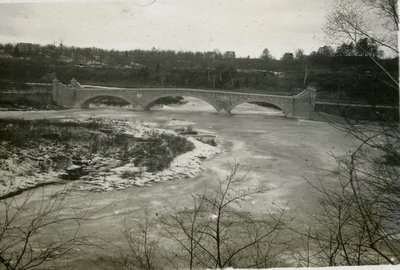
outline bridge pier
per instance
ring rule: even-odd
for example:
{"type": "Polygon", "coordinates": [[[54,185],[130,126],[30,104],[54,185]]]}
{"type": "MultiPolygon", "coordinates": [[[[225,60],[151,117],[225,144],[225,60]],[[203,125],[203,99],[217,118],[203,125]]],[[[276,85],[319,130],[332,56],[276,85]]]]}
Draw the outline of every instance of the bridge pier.
{"type": "Polygon", "coordinates": [[[224,109],[220,109],[218,112],[218,114],[227,115],[227,114],[231,114],[231,111],[229,110],[224,109]]]}
{"type": "Polygon", "coordinates": [[[138,106],[134,106],[134,111],[145,111],[148,110],[140,105],[136,105],[138,106]]]}

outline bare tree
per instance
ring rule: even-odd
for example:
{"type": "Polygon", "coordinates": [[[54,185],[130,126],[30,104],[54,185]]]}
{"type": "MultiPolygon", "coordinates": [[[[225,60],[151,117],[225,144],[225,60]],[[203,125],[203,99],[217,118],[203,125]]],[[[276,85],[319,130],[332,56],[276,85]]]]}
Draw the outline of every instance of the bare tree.
{"type": "MultiPolygon", "coordinates": [[[[364,1],[338,0],[333,8],[329,13],[325,27],[325,31],[328,37],[334,41],[346,42],[350,40],[356,44],[362,38],[368,38],[371,42],[384,48],[396,55],[399,55],[398,44],[399,19],[397,9],[397,0],[368,0],[364,1]]],[[[399,81],[397,76],[392,74],[382,66],[380,62],[376,59],[376,55],[369,51],[365,51],[365,55],[368,55],[373,62],[385,73],[388,79],[383,81],[387,84],[397,90],[399,90],[399,81]]],[[[400,97],[399,104],[400,106],[400,97]]],[[[400,108],[399,115],[400,117],[400,108]]]]}
{"type": "Polygon", "coordinates": [[[160,218],[163,228],[166,233],[167,237],[171,237],[183,251],[183,256],[179,256],[175,251],[175,256],[188,263],[188,268],[191,269],[196,268],[200,263],[198,260],[198,256],[199,244],[204,236],[203,227],[208,225],[208,222],[203,223],[198,220],[202,218],[203,205],[204,203],[204,196],[200,196],[192,195],[193,203],[192,209],[186,207],[182,210],[175,210],[169,215],[160,218]]]}
{"type": "Polygon", "coordinates": [[[250,213],[251,205],[250,200],[253,195],[267,191],[245,189],[236,187],[243,179],[237,176],[239,165],[237,164],[232,167],[231,173],[223,180],[219,180],[218,186],[214,192],[194,196],[194,204],[192,208],[181,211],[169,216],[163,223],[167,226],[167,231],[184,249],[188,255],[189,269],[197,266],[222,268],[230,266],[237,267],[265,267],[275,263],[271,255],[278,245],[277,237],[283,224],[283,209],[280,208],[277,212],[260,215],[250,213]],[[244,210],[247,206],[248,211],[244,210]]]}
{"type": "MultiPolygon", "coordinates": [[[[377,123],[355,121],[345,116],[345,124],[332,123],[336,128],[340,129],[356,138],[359,143],[357,148],[349,152],[346,159],[337,159],[339,167],[339,176],[335,186],[328,186],[323,182],[318,186],[313,186],[322,194],[321,212],[316,219],[316,225],[305,234],[310,244],[307,258],[308,263],[319,265],[352,265],[386,263],[399,263],[400,255],[400,216],[396,206],[400,203],[399,177],[400,173],[400,139],[397,125],[376,111],[377,123]]],[[[331,39],[343,42],[351,41],[356,44],[361,40],[367,38],[370,42],[385,48],[397,56],[399,52],[397,39],[399,27],[398,23],[397,0],[372,0],[360,1],[338,0],[329,14],[325,28],[325,32],[331,39]]],[[[387,71],[376,57],[374,50],[368,50],[360,46],[361,50],[387,75],[386,83],[398,91],[399,87],[398,78],[387,71]]]]}
{"type": "Polygon", "coordinates": [[[307,232],[307,237],[311,243],[311,254],[308,259],[315,265],[353,265],[376,264],[398,264],[400,260],[400,213],[398,209],[400,202],[400,155],[399,151],[400,137],[396,126],[389,123],[383,122],[380,126],[373,123],[362,125],[354,123],[347,119],[347,125],[335,125],[357,138],[360,143],[356,149],[349,152],[348,158],[337,158],[339,173],[338,181],[331,185],[321,180],[319,185],[313,187],[321,193],[321,210],[316,216],[315,226],[307,232]]]}
{"type": "Polygon", "coordinates": [[[175,269],[183,266],[190,269],[203,268],[222,268],[230,266],[237,267],[269,267],[278,265],[279,252],[283,249],[283,242],[280,238],[280,232],[282,232],[284,207],[275,207],[273,213],[251,213],[252,204],[251,200],[252,196],[266,191],[243,189],[238,186],[243,179],[238,177],[239,164],[235,164],[225,180],[219,180],[218,185],[214,191],[201,194],[192,194],[192,206],[167,209],[167,213],[152,221],[151,226],[144,224],[135,226],[142,230],[126,230],[125,236],[129,244],[129,256],[132,260],[125,260],[126,268],[151,269],[159,267],[155,264],[155,260],[163,260],[172,264],[175,269]],[[159,243],[157,239],[162,239],[163,247],[159,243]]]}
{"type": "Polygon", "coordinates": [[[125,224],[125,229],[123,233],[124,237],[127,242],[128,246],[128,253],[122,254],[123,258],[123,265],[125,269],[142,269],[151,270],[156,269],[157,259],[159,256],[159,244],[158,240],[154,235],[154,231],[156,224],[155,220],[151,219],[147,213],[144,222],[137,222],[132,228],[125,224]]]}
{"type": "MultiPolygon", "coordinates": [[[[332,124],[337,128],[353,136],[358,140],[359,144],[355,151],[350,151],[347,160],[337,159],[341,173],[338,180],[339,188],[328,188],[323,184],[316,188],[321,192],[324,218],[318,220],[317,225],[322,227],[330,233],[318,234],[316,229],[311,237],[318,246],[318,258],[325,257],[330,265],[339,264],[400,263],[400,215],[398,209],[400,201],[400,189],[398,180],[400,176],[400,137],[397,124],[376,112],[379,122],[375,123],[354,121],[345,116],[345,124],[332,124]]],[[[329,15],[325,29],[327,34],[334,38],[351,40],[356,42],[362,38],[366,38],[398,55],[398,47],[397,38],[399,27],[398,23],[397,0],[337,1],[339,2],[329,15]]],[[[366,53],[382,71],[386,74],[389,79],[386,83],[398,90],[399,86],[398,79],[390,74],[367,50],[366,53]]]]}
{"type": "Polygon", "coordinates": [[[337,40],[344,41],[350,40],[356,43],[361,38],[367,38],[379,45],[384,47],[397,54],[398,52],[397,33],[399,29],[397,7],[397,0],[373,0],[361,1],[339,0],[329,13],[325,27],[325,31],[329,37],[337,40]]]}
{"type": "Polygon", "coordinates": [[[53,261],[72,253],[76,252],[85,245],[89,244],[88,238],[80,234],[80,223],[87,218],[83,215],[75,215],[71,216],[63,213],[66,208],[65,196],[58,194],[48,197],[43,194],[37,207],[31,206],[33,193],[29,193],[25,197],[18,196],[0,201],[1,205],[0,212],[2,217],[0,221],[0,265],[2,265],[8,270],[21,269],[31,269],[39,266],[47,262],[53,261]]]}
{"type": "Polygon", "coordinates": [[[262,53],[260,57],[262,59],[266,61],[272,60],[273,58],[271,54],[270,53],[269,49],[265,48],[262,53]]]}

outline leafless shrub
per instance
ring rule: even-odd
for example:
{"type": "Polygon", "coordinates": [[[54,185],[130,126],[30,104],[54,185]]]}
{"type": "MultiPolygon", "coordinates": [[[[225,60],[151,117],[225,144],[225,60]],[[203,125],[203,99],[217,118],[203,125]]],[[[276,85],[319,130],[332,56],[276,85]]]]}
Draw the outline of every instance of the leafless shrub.
{"type": "Polygon", "coordinates": [[[122,263],[125,269],[144,269],[149,270],[156,269],[158,261],[156,260],[160,257],[159,250],[159,244],[158,239],[154,237],[154,233],[153,231],[156,224],[153,219],[152,221],[147,214],[144,222],[138,222],[133,226],[130,227],[126,225],[123,234],[126,241],[128,245],[128,253],[123,252],[123,261],[122,263]]]}
{"type": "Polygon", "coordinates": [[[357,124],[347,119],[347,123],[335,126],[352,135],[359,141],[358,147],[349,153],[348,159],[337,159],[339,170],[339,176],[334,185],[321,181],[319,185],[313,185],[321,194],[321,212],[316,215],[316,225],[308,232],[307,236],[311,243],[313,265],[346,265],[383,264],[395,264],[400,262],[400,214],[398,208],[400,204],[400,162],[399,155],[400,138],[397,128],[394,123],[384,122],[379,125],[372,123],[357,124]]]}
{"type": "Polygon", "coordinates": [[[36,207],[32,208],[33,198],[32,200],[33,192],[27,194],[11,198],[0,201],[0,210],[2,218],[0,220],[0,264],[8,270],[19,269],[31,269],[39,266],[47,262],[53,261],[72,253],[77,252],[78,249],[89,244],[89,239],[80,233],[80,223],[87,217],[77,215],[69,216],[62,214],[66,207],[65,197],[61,195],[48,197],[43,194],[40,201],[36,207]],[[67,227],[72,229],[64,229],[67,227]]]}
{"type": "MultiPolygon", "coordinates": [[[[359,143],[357,148],[350,151],[347,159],[337,159],[340,174],[334,185],[329,185],[323,181],[313,187],[321,193],[321,212],[316,215],[316,225],[303,234],[309,242],[307,256],[302,256],[302,263],[318,265],[352,265],[375,264],[398,264],[400,260],[400,214],[398,208],[400,204],[400,139],[398,123],[394,123],[377,113],[379,121],[375,123],[355,121],[345,117],[345,123],[332,123],[332,125],[357,139],[359,143]]],[[[397,40],[398,24],[397,1],[393,0],[361,1],[352,1],[343,0],[332,10],[328,18],[326,29],[327,34],[339,40],[343,38],[355,41],[359,38],[366,37],[378,44],[398,54],[398,45],[397,40]],[[371,17],[365,18],[372,14],[379,19],[373,23],[384,23],[383,31],[374,31],[370,27],[371,17]]],[[[393,77],[374,57],[370,55],[375,64],[387,75],[387,83],[399,90],[398,78],[393,77]]]]}
{"type": "Polygon", "coordinates": [[[175,210],[172,214],[162,217],[161,222],[168,237],[173,239],[181,249],[181,253],[175,252],[175,257],[179,258],[186,263],[189,269],[198,268],[250,267],[263,267],[276,266],[277,262],[273,258],[280,245],[277,240],[283,225],[283,209],[279,209],[274,213],[270,213],[259,215],[251,213],[251,197],[256,194],[266,192],[266,190],[250,190],[237,187],[243,179],[236,176],[240,165],[234,165],[231,172],[224,180],[220,180],[217,188],[211,193],[198,194],[192,195],[193,206],[179,210],[175,210]]]}

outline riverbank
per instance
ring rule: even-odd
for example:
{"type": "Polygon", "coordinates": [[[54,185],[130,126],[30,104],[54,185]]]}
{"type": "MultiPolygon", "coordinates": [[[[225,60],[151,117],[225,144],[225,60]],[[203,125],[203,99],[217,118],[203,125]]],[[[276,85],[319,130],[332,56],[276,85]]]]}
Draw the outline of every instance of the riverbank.
{"type": "Polygon", "coordinates": [[[200,173],[202,160],[207,159],[220,152],[219,148],[201,142],[191,137],[184,138],[172,130],[161,129],[150,123],[106,119],[100,120],[89,119],[77,121],[48,121],[0,120],[3,130],[0,147],[0,156],[2,160],[0,168],[1,183],[0,188],[0,198],[5,198],[42,185],[71,183],[71,189],[94,191],[105,191],[115,189],[124,189],[130,186],[142,186],[174,179],[182,179],[194,177],[200,173]],[[23,130],[29,130],[27,134],[23,130]]]}

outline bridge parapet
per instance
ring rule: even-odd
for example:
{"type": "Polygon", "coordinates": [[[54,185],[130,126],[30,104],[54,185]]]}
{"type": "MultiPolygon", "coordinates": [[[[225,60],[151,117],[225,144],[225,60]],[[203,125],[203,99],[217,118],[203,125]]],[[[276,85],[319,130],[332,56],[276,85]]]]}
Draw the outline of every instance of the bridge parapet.
{"type": "Polygon", "coordinates": [[[76,89],[74,88],[69,87],[60,82],[55,78],[53,81],[53,99],[57,104],[69,107],[73,107],[75,105],[76,101],[76,89]]]}
{"type": "Polygon", "coordinates": [[[311,118],[312,114],[315,109],[316,91],[317,90],[313,87],[308,87],[300,93],[298,95],[294,96],[293,103],[293,107],[292,114],[293,112],[293,117],[299,118],[303,118],[307,119],[311,118]]]}
{"type": "Polygon", "coordinates": [[[81,84],[74,78],[72,78],[70,82],[70,86],[74,88],[82,88],[81,84]]]}

